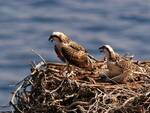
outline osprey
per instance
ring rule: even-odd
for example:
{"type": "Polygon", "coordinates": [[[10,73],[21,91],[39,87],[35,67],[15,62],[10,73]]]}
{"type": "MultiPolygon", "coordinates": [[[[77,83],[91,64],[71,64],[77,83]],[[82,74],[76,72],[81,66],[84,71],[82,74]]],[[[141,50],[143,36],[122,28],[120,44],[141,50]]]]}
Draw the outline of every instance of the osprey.
{"type": "Polygon", "coordinates": [[[122,73],[122,70],[120,66],[118,66],[117,61],[117,60],[121,59],[120,58],[119,54],[114,52],[114,51],[110,45],[105,45],[99,48],[100,52],[104,52],[106,61],[107,62],[107,66],[109,70],[109,74],[108,74],[110,78],[114,77],[122,73]]]}
{"type": "Polygon", "coordinates": [[[113,48],[109,45],[105,45],[99,48],[100,52],[104,52],[107,64],[108,72],[106,72],[106,76],[107,74],[109,78],[112,78],[109,80],[119,83],[124,83],[129,80],[130,77],[132,79],[134,74],[141,71],[141,67],[140,67],[134,63],[132,62],[130,58],[121,56],[113,50],[113,48]]]}
{"type": "Polygon", "coordinates": [[[57,55],[60,60],[68,64],[69,66],[69,64],[82,68],[89,70],[93,68],[93,64],[96,60],[86,52],[86,50],[80,45],[70,39],[68,39],[70,38],[63,33],[61,32],[53,32],[49,38],[49,40],[54,41],[55,43],[55,44],[54,48],[57,55]]]}

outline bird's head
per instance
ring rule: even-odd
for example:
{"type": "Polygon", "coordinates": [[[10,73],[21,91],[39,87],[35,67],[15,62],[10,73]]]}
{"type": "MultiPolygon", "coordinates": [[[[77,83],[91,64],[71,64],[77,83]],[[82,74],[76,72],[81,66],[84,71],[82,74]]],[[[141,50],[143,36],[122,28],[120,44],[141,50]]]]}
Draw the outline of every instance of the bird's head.
{"type": "Polygon", "coordinates": [[[110,45],[104,45],[100,47],[99,48],[100,52],[103,52],[104,53],[106,58],[108,59],[106,60],[110,60],[113,61],[115,58],[116,54],[113,49],[110,45]]]}
{"type": "Polygon", "coordinates": [[[57,43],[63,43],[61,42],[65,43],[69,42],[70,39],[63,33],[61,32],[54,32],[50,35],[49,40],[50,41],[55,41],[57,43]]]}

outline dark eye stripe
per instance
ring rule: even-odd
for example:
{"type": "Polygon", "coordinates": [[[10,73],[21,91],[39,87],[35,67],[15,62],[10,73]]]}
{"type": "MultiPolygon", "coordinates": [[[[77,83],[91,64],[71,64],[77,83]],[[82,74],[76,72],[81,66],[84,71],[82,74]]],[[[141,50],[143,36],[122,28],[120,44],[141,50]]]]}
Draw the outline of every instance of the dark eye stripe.
{"type": "Polygon", "coordinates": [[[112,60],[113,62],[113,58],[112,54],[108,48],[106,48],[109,53],[109,60],[112,60]]]}
{"type": "Polygon", "coordinates": [[[56,35],[51,36],[56,38],[61,42],[62,42],[61,38],[58,36],[56,35]]]}
{"type": "Polygon", "coordinates": [[[99,49],[104,49],[105,47],[106,46],[103,46],[99,47],[99,49]]]}
{"type": "Polygon", "coordinates": [[[58,38],[60,37],[56,35],[52,35],[52,37],[54,37],[58,38]]]}

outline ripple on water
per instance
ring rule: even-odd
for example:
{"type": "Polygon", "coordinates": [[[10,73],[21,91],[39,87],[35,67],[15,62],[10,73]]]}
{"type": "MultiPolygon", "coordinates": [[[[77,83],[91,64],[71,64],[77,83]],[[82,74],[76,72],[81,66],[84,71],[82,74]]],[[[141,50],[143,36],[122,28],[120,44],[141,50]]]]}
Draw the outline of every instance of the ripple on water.
{"type": "Polygon", "coordinates": [[[73,39],[85,47],[89,52],[89,53],[98,58],[102,57],[98,51],[98,47],[104,44],[110,44],[116,51],[120,53],[127,52],[135,54],[139,58],[149,58],[150,44],[150,31],[149,33],[150,25],[150,1],[146,0],[93,0],[65,0],[35,0],[37,1],[31,0],[1,0],[0,3],[0,48],[1,53],[0,56],[0,73],[1,71],[0,80],[0,105],[8,101],[8,94],[11,89],[8,85],[11,81],[15,82],[22,79],[30,72],[30,68],[29,64],[33,61],[38,61],[41,59],[31,52],[31,49],[33,49],[40,53],[45,59],[51,60],[60,61],[56,56],[52,44],[48,42],[48,37],[52,31],[61,31],[65,33],[73,39]]]}

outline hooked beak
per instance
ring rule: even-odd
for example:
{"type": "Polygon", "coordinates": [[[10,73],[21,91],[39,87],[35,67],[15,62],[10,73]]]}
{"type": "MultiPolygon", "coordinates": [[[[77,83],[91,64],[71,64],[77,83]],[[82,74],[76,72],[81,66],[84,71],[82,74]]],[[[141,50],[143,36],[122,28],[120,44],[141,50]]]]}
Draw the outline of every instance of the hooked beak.
{"type": "Polygon", "coordinates": [[[102,52],[104,52],[104,50],[103,46],[101,47],[99,47],[99,51],[102,52]]]}
{"type": "Polygon", "coordinates": [[[55,36],[51,35],[48,40],[52,42],[53,42],[53,37],[55,36]]]}

